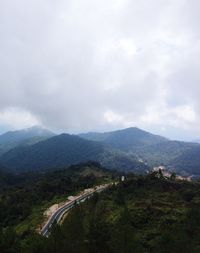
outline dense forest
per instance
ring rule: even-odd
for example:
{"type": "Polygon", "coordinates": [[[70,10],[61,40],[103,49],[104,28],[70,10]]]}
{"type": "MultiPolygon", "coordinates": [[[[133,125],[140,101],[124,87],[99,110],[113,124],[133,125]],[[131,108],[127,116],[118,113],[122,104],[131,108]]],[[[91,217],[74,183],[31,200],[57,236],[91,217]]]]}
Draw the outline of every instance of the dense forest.
{"type": "Polygon", "coordinates": [[[103,133],[92,133],[76,135],[63,134],[55,135],[51,132],[45,129],[37,128],[26,129],[7,133],[0,135],[0,163],[9,169],[18,173],[28,171],[48,169],[58,169],[82,162],[86,162],[90,160],[96,161],[100,163],[105,167],[111,169],[127,171],[132,171],[139,174],[145,173],[151,167],[163,165],[183,175],[193,175],[198,178],[200,171],[200,145],[196,143],[169,140],[161,136],[155,135],[140,129],[132,127],[126,129],[103,133]]]}
{"type": "Polygon", "coordinates": [[[93,198],[78,206],[69,213],[62,225],[54,225],[51,234],[49,238],[45,238],[32,231],[20,234],[14,229],[8,226],[1,231],[0,248],[0,252],[25,253],[58,253],[62,253],[66,252],[75,253],[91,253],[95,252],[100,253],[129,253],[133,252],[144,253],[190,253],[200,252],[200,182],[195,182],[177,181],[174,174],[170,179],[164,178],[161,172],[155,172],[145,176],[137,176],[129,174],[124,182],[114,185],[104,192],[100,194],[96,194],[93,198]]]}
{"type": "Polygon", "coordinates": [[[1,180],[0,181],[0,252],[20,252],[18,243],[22,243],[25,238],[32,238],[38,225],[42,222],[43,216],[43,212],[52,204],[61,202],[67,199],[68,196],[75,194],[85,189],[102,183],[111,181],[113,177],[118,177],[118,173],[105,169],[95,162],[89,162],[87,163],[71,166],[69,168],[56,171],[51,171],[31,172],[15,175],[8,173],[3,170],[0,171],[1,180]]]}
{"type": "Polygon", "coordinates": [[[42,169],[57,169],[65,167],[82,162],[85,162],[89,160],[98,161],[104,166],[111,169],[126,170],[133,170],[142,173],[149,168],[143,163],[139,162],[136,156],[132,154],[130,155],[124,152],[106,146],[105,144],[98,142],[86,140],[74,135],[65,134],[61,134],[35,144],[31,145],[22,145],[18,147],[12,149],[0,157],[0,162],[11,170],[17,172],[31,171],[35,170],[39,171],[42,169]]]}

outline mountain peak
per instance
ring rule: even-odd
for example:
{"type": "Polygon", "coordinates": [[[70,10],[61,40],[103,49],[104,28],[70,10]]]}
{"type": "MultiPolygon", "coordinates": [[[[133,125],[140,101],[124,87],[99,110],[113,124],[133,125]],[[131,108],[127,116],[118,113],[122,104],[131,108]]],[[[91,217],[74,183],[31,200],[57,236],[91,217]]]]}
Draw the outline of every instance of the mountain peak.
{"type": "Polygon", "coordinates": [[[81,134],[80,137],[91,140],[100,141],[111,145],[116,148],[127,150],[134,148],[139,147],[156,144],[167,141],[167,139],[161,136],[155,135],[148,132],[140,129],[136,127],[130,127],[128,128],[114,131],[110,132],[100,133],[95,133],[81,134]]]}
{"type": "Polygon", "coordinates": [[[33,126],[29,128],[20,129],[20,130],[9,131],[1,135],[0,136],[0,143],[2,138],[3,139],[5,137],[14,136],[25,135],[32,135],[36,136],[36,135],[38,136],[46,134],[44,135],[49,136],[47,135],[52,136],[55,134],[49,130],[44,128],[40,126],[33,126]]]}
{"type": "Polygon", "coordinates": [[[39,141],[49,138],[55,135],[54,134],[54,133],[50,131],[39,126],[35,126],[30,128],[20,130],[12,131],[7,132],[1,135],[0,136],[0,155],[1,155],[6,152],[13,148],[17,147],[19,145],[28,145],[36,143],[39,141]]]}
{"type": "Polygon", "coordinates": [[[23,131],[36,134],[41,135],[45,135],[43,134],[53,136],[54,134],[53,132],[41,126],[37,125],[36,126],[32,126],[32,127],[20,130],[18,130],[18,132],[23,131]]]}

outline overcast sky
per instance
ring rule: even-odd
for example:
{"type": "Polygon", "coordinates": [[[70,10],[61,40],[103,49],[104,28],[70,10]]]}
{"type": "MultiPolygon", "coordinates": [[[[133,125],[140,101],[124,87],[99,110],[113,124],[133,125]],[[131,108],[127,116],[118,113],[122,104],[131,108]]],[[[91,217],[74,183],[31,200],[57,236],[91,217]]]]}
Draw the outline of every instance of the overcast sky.
{"type": "Polygon", "coordinates": [[[0,132],[27,127],[34,125],[41,125],[56,131],[63,131],[73,133],[89,131],[103,131],[135,126],[172,138],[183,139],[200,139],[200,0],[55,0],[0,0],[0,132]]]}

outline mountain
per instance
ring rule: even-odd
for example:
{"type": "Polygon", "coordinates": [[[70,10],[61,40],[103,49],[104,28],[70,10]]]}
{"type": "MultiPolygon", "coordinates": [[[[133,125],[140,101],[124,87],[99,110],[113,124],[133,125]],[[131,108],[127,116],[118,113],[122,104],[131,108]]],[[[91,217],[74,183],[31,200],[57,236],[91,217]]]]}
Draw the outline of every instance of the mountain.
{"type": "MultiPolygon", "coordinates": [[[[106,167],[101,166],[101,164],[97,162],[92,161],[88,161],[88,162],[81,163],[73,165],[72,165],[66,169],[62,170],[61,170],[61,172],[65,172],[66,175],[69,175],[75,177],[73,178],[82,177],[87,177],[92,176],[96,178],[111,177],[109,176],[119,175],[119,172],[105,168],[106,167]]],[[[58,174],[60,171],[56,171],[51,173],[58,174]]],[[[50,172],[46,173],[49,174],[50,172]]]]}
{"type": "Polygon", "coordinates": [[[95,142],[84,140],[79,137],[73,135],[65,134],[59,135],[40,142],[30,146],[24,146],[13,149],[8,152],[2,156],[1,160],[4,165],[10,168],[18,169],[22,170],[31,169],[40,169],[65,167],[66,166],[88,160],[97,160],[99,153],[102,153],[104,149],[103,145],[95,142]]]}
{"type": "Polygon", "coordinates": [[[83,139],[78,136],[66,134],[61,134],[35,144],[34,145],[17,147],[13,149],[2,155],[0,160],[3,165],[9,168],[19,171],[29,170],[54,169],[62,168],[66,167],[70,165],[88,161],[95,161],[99,162],[103,165],[108,165],[108,168],[112,169],[129,170],[139,170],[143,171],[147,169],[146,165],[138,161],[138,159],[133,155],[128,155],[122,151],[116,150],[100,142],[91,141],[83,139]]]}
{"type": "Polygon", "coordinates": [[[200,145],[199,144],[186,142],[176,141],[169,141],[171,140],[164,142],[152,145],[150,145],[142,147],[135,149],[135,155],[139,156],[151,166],[155,166],[163,164],[173,166],[173,161],[178,157],[184,153],[186,153],[191,149],[196,147],[200,145]]]}
{"type": "Polygon", "coordinates": [[[163,164],[169,166],[178,171],[186,172],[191,173],[200,174],[200,163],[199,159],[200,155],[200,145],[196,143],[177,141],[173,141],[157,135],[152,134],[137,128],[129,128],[125,129],[111,132],[101,133],[89,133],[79,135],[83,138],[91,140],[95,140],[108,145],[121,151],[125,152],[128,157],[132,155],[150,166],[157,166],[163,164]]]}
{"type": "Polygon", "coordinates": [[[115,148],[125,151],[135,150],[136,148],[153,145],[169,141],[166,138],[156,135],[147,132],[138,128],[134,127],[131,128],[129,128],[121,130],[111,132],[101,133],[94,133],[80,134],[79,136],[86,139],[90,140],[99,141],[110,145],[115,148]]]}
{"type": "Polygon", "coordinates": [[[177,157],[172,161],[172,165],[177,169],[175,170],[184,171],[182,172],[187,173],[190,175],[192,174],[200,176],[200,145],[193,147],[190,149],[185,151],[180,155],[177,157]]]}
{"type": "Polygon", "coordinates": [[[40,141],[51,137],[54,136],[54,133],[46,129],[36,126],[31,128],[15,131],[10,131],[4,134],[0,135],[0,155],[1,155],[14,148],[20,145],[31,145],[36,143],[40,141]]]}
{"type": "Polygon", "coordinates": [[[183,142],[179,141],[173,141],[157,135],[152,134],[137,128],[129,128],[127,129],[104,133],[94,133],[80,134],[79,136],[66,134],[55,136],[31,145],[20,145],[2,155],[0,162],[6,167],[19,171],[30,170],[53,169],[63,168],[72,164],[89,161],[97,161],[107,168],[128,171],[133,171],[138,173],[142,173],[151,167],[162,165],[172,168],[178,172],[191,174],[200,175],[199,159],[200,155],[200,145],[196,143],[183,142]]]}

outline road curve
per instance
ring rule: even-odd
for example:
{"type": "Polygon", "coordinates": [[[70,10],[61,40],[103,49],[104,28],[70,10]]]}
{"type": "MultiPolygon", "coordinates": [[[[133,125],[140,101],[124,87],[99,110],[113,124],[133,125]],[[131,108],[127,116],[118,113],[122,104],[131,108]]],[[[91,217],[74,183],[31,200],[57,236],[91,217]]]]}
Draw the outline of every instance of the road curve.
{"type": "Polygon", "coordinates": [[[51,228],[54,223],[59,223],[62,218],[64,214],[74,207],[75,205],[80,203],[91,197],[96,191],[97,193],[101,192],[110,186],[112,184],[104,184],[106,185],[99,186],[95,189],[90,192],[84,194],[78,197],[74,200],[64,205],[57,210],[56,210],[43,227],[40,232],[40,234],[46,237],[48,237],[50,233],[51,228]]]}

